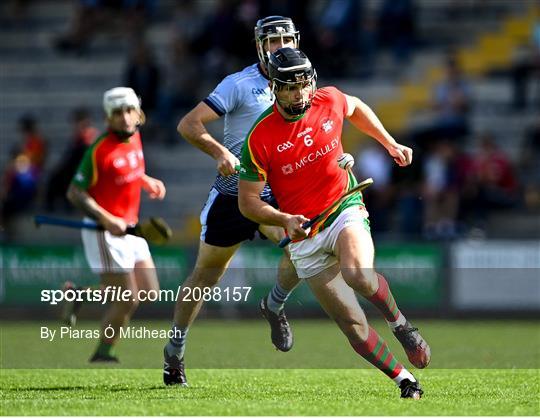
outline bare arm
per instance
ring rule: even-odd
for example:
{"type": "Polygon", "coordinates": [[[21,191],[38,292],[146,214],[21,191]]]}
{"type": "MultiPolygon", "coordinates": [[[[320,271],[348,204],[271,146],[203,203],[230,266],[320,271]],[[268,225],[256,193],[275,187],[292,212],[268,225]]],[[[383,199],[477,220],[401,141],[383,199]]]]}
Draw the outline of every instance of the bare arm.
{"type": "Polygon", "coordinates": [[[165,196],[166,192],[165,186],[161,180],[154,178],[144,174],[142,177],[142,187],[149,195],[150,199],[156,199],[163,200],[165,196]]]}
{"type": "Polygon", "coordinates": [[[73,184],[70,184],[66,196],[71,203],[82,211],[88,216],[94,219],[107,230],[114,235],[123,235],[127,227],[126,222],[121,218],[116,217],[102,207],[84,190],[73,184]]]}
{"type": "Polygon", "coordinates": [[[235,165],[239,165],[238,159],[225,147],[216,140],[206,129],[205,124],[219,119],[219,115],[214,112],[210,107],[203,102],[201,102],[180,120],[177,129],[180,134],[191,144],[215,159],[217,163],[217,169],[222,175],[227,176],[236,173],[235,165]]]}
{"type": "Polygon", "coordinates": [[[399,166],[406,166],[412,163],[412,149],[397,143],[393,137],[387,132],[382,123],[370,107],[358,98],[353,96],[346,95],[348,110],[347,117],[356,128],[374,138],[386,148],[388,152],[394,159],[399,166]]]}
{"type": "Polygon", "coordinates": [[[301,225],[309,219],[301,215],[293,215],[281,212],[259,198],[266,182],[255,182],[243,180],[239,180],[239,195],[238,202],[241,213],[247,218],[255,222],[260,224],[280,226],[287,230],[292,239],[297,239],[305,237],[307,235],[306,231],[301,228],[301,225]]]}

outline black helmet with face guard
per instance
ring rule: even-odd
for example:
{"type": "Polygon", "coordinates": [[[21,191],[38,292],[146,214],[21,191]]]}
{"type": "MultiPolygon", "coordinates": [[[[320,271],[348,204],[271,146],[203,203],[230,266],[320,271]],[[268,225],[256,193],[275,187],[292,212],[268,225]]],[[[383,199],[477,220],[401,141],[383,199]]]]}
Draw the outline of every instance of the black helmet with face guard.
{"type": "Polygon", "coordinates": [[[280,16],[269,16],[257,21],[254,31],[258,57],[261,63],[266,67],[268,63],[269,53],[264,48],[264,42],[270,38],[277,37],[281,37],[282,41],[287,38],[294,38],[295,48],[299,48],[300,34],[296,28],[291,18],[280,16]]]}
{"type": "Polygon", "coordinates": [[[292,90],[297,89],[303,90],[309,88],[309,93],[306,97],[302,93],[302,99],[298,102],[284,102],[276,97],[280,106],[290,115],[300,115],[306,112],[309,108],[316,90],[316,72],[307,56],[301,50],[290,48],[282,48],[270,55],[268,70],[272,85],[272,91],[275,93],[284,89],[292,90]]]}

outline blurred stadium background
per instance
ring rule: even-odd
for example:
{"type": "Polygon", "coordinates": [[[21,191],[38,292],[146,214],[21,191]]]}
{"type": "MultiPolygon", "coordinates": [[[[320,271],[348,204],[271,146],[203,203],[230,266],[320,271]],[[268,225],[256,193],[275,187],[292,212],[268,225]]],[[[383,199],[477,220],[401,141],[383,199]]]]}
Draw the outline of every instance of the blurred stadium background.
{"type": "MultiPolygon", "coordinates": [[[[38,213],[78,218],[62,197],[79,158],[103,125],[101,102],[103,91],[117,85],[130,85],[140,94],[149,120],[142,132],[148,173],[165,181],[168,191],[165,202],[143,201],[142,216],[163,216],[173,227],[175,234],[172,245],[154,249],[163,288],[175,288],[186,276],[193,263],[199,232],[198,216],[216,172],[214,161],[182,140],[174,130],[180,117],[207,95],[222,77],[256,61],[252,30],[257,18],[272,14],[291,16],[301,32],[301,45],[317,68],[320,85],[333,85],[368,102],[396,138],[414,147],[415,161],[411,169],[396,170],[374,142],[346,126],[343,137],[344,149],[355,156],[357,176],[375,178],[375,185],[365,193],[378,252],[377,265],[386,273],[404,310],[428,317],[537,317],[540,312],[540,24],[540,1],[524,0],[329,0],[279,1],[65,0],[8,0],[0,3],[0,116],[2,193],[0,306],[3,312],[42,318],[55,316],[59,309],[39,302],[40,289],[60,287],[68,278],[82,284],[96,282],[85,263],[77,231],[46,227],[35,229],[31,217],[38,213]]],[[[279,251],[265,242],[244,245],[222,285],[254,286],[248,304],[211,303],[204,314],[232,318],[256,316],[256,302],[273,284],[279,251]]],[[[304,286],[289,304],[293,316],[323,315],[304,286]]],[[[143,306],[136,317],[172,318],[172,303],[143,306]]],[[[216,122],[210,130],[221,139],[222,124],[216,122]]]]}

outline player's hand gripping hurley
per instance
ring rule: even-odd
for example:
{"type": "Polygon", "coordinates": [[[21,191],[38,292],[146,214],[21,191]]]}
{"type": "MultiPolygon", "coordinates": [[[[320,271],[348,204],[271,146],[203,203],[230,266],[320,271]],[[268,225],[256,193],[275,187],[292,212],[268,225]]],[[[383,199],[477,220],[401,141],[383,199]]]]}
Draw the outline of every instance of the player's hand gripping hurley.
{"type": "MultiPolygon", "coordinates": [[[[357,185],[340,196],[340,198],[335,201],[320,213],[303,224],[302,223],[302,228],[305,230],[309,228],[322,219],[326,215],[331,211],[342,203],[346,199],[355,193],[360,192],[370,186],[373,182],[373,178],[367,178],[357,185]]],[[[283,248],[288,245],[291,241],[291,237],[284,237],[280,242],[278,247],[283,248]]]]}

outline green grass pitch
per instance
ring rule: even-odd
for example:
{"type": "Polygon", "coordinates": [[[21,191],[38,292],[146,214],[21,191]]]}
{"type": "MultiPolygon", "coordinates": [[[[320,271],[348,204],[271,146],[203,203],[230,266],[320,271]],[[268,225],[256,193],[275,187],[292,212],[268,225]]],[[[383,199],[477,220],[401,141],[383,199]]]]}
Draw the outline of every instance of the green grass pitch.
{"type": "MultiPolygon", "coordinates": [[[[261,321],[215,321],[201,320],[191,329],[186,356],[190,388],[163,387],[161,371],[161,351],[165,340],[146,339],[142,340],[126,339],[119,342],[118,353],[123,363],[119,366],[95,366],[85,363],[97,341],[65,339],[48,342],[40,339],[40,326],[59,327],[58,323],[18,322],[1,322],[1,415],[540,415],[540,332],[537,322],[529,321],[415,321],[432,346],[433,359],[429,369],[415,371],[406,361],[403,351],[382,322],[373,322],[398,358],[421,380],[426,395],[419,401],[399,399],[399,390],[383,374],[370,367],[352,351],[334,324],[329,321],[292,321],[296,340],[294,349],[288,353],[277,352],[270,346],[266,324],[261,321]]],[[[170,324],[165,321],[134,321],[131,326],[166,330],[170,324]]],[[[98,327],[96,322],[83,322],[77,328],[85,329],[98,327]]]]}

